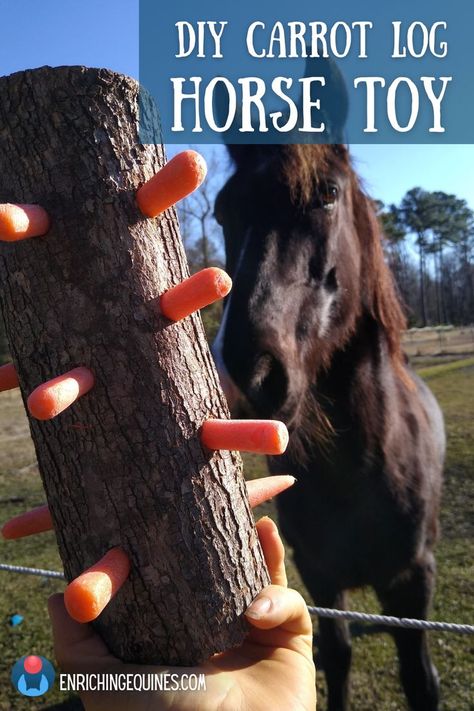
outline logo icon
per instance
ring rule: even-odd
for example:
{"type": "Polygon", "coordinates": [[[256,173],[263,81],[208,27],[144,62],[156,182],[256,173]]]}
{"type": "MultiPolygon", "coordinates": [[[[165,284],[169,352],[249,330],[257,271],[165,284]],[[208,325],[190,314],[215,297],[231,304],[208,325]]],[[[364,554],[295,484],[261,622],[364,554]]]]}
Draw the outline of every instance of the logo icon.
{"type": "Polygon", "coordinates": [[[53,666],[50,661],[41,656],[33,655],[22,656],[14,665],[11,674],[11,678],[13,685],[17,691],[23,695],[33,697],[40,696],[48,692],[52,686],[55,678],[55,671],[53,666]]]}

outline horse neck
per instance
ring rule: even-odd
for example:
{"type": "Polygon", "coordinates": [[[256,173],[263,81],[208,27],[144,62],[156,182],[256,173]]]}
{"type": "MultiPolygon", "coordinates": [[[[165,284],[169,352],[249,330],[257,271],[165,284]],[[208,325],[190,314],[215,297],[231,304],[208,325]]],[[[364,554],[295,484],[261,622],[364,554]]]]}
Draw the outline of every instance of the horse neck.
{"type": "Polygon", "coordinates": [[[360,318],[354,333],[344,347],[333,353],[329,367],[318,375],[313,390],[320,406],[337,432],[353,431],[354,427],[364,431],[364,441],[380,441],[385,421],[385,413],[393,402],[398,385],[398,381],[392,361],[389,355],[384,331],[374,319],[367,315],[360,318]]]}

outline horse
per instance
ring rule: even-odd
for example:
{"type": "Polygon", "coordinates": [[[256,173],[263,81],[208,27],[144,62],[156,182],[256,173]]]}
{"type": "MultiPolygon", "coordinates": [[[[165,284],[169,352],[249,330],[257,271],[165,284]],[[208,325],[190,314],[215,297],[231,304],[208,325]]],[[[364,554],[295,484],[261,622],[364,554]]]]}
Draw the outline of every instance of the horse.
{"type": "MultiPolygon", "coordinates": [[[[234,282],[231,294],[226,300],[221,324],[213,349],[225,392],[234,403],[233,414],[278,419],[286,423],[291,437],[285,455],[267,458],[270,473],[293,473],[298,483],[277,498],[279,523],[309,594],[317,605],[345,610],[347,590],[371,585],[387,615],[425,619],[432,599],[435,577],[434,545],[438,534],[438,520],[445,442],[443,418],[433,394],[411,368],[402,350],[401,338],[406,322],[393,279],[384,257],[381,232],[372,202],[364,191],[345,144],[227,146],[235,169],[215,200],[215,217],[224,230],[226,267],[234,282]]],[[[390,627],[397,648],[401,682],[412,711],[437,711],[439,703],[439,683],[425,631],[390,627]]],[[[345,620],[320,618],[318,644],[327,684],[329,711],[348,711],[351,638],[345,620]]]]}

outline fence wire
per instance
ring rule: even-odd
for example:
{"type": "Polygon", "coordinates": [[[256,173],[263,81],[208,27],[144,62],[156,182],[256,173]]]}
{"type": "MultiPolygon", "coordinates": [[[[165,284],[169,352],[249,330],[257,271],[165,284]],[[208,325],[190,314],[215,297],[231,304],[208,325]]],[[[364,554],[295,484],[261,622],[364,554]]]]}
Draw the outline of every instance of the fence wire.
{"type": "MultiPolygon", "coordinates": [[[[314,616],[358,622],[410,629],[445,632],[470,635],[474,633],[474,625],[463,624],[405,618],[367,613],[356,611],[350,611],[306,605],[309,613],[314,616]]],[[[59,571],[48,570],[39,568],[0,563],[0,571],[34,575],[49,578],[64,579],[64,574],[59,571]]]]}

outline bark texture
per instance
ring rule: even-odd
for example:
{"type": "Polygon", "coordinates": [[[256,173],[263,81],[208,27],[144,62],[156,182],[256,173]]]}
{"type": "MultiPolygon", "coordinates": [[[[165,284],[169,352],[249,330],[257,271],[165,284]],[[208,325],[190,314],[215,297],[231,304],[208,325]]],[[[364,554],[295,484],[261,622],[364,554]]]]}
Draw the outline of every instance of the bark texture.
{"type": "MultiPolygon", "coordinates": [[[[189,275],[174,208],[155,220],[143,217],[135,204],[134,193],[164,162],[162,146],[138,144],[138,84],[133,80],[103,69],[45,67],[0,78],[0,202],[39,203],[52,217],[52,228],[46,236],[17,243],[0,243],[1,304],[14,363],[18,371],[24,400],[38,384],[80,365],[90,367],[96,378],[95,388],[51,422],[29,421],[67,580],[71,580],[115,546],[122,546],[132,558],[132,571],[126,583],[95,624],[111,650],[124,660],[147,663],[193,664],[241,642],[247,631],[243,611],[269,579],[246,497],[241,461],[237,453],[209,453],[200,446],[199,429],[205,418],[229,416],[198,314],[172,325],[159,314],[158,295],[189,275]]],[[[152,103],[144,98],[141,108],[149,125],[156,125],[157,115],[152,103]]]]}

